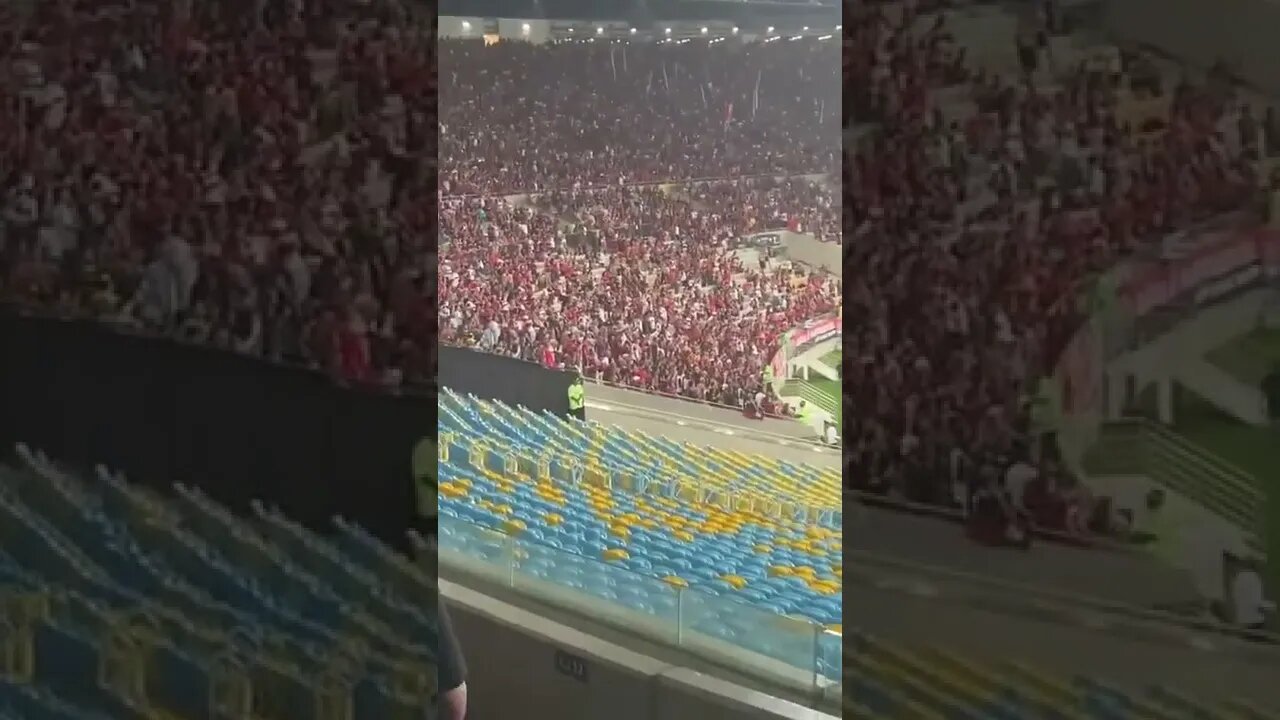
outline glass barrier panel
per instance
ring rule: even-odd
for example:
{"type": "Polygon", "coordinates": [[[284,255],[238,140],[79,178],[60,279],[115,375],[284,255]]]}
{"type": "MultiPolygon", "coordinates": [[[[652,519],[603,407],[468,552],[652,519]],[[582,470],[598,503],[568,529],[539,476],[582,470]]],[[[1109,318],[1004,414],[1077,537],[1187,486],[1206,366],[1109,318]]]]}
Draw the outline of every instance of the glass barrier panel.
{"type": "Polygon", "coordinates": [[[439,521],[439,550],[441,554],[452,553],[461,557],[463,561],[452,563],[469,573],[510,585],[513,565],[513,549],[510,537],[502,533],[454,518],[440,516],[439,521]]]}
{"type": "Polygon", "coordinates": [[[831,683],[838,683],[842,681],[843,642],[842,634],[824,629],[818,639],[816,670],[821,680],[831,683]]]}
{"type": "Polygon", "coordinates": [[[723,597],[702,589],[676,588],[638,568],[628,567],[629,558],[611,562],[594,558],[541,542],[512,537],[456,518],[440,517],[440,547],[442,559],[472,575],[484,576],[557,607],[562,607],[665,644],[676,646],[747,674],[775,679],[781,684],[808,692],[820,691],[825,695],[841,681],[842,637],[806,619],[780,615],[731,597],[732,590],[725,589],[723,597]]]}
{"type": "Polygon", "coordinates": [[[627,569],[624,560],[614,563],[587,557],[567,550],[516,538],[514,545],[516,564],[512,577],[516,589],[545,599],[555,605],[573,608],[590,617],[664,643],[677,644],[679,631],[677,590],[661,580],[627,569]]]}
{"type": "Polygon", "coordinates": [[[819,626],[809,621],[782,615],[755,607],[727,596],[717,596],[698,590],[684,590],[680,596],[681,646],[705,655],[710,655],[747,673],[777,677],[788,685],[813,691],[818,685],[816,673],[819,626]]]}

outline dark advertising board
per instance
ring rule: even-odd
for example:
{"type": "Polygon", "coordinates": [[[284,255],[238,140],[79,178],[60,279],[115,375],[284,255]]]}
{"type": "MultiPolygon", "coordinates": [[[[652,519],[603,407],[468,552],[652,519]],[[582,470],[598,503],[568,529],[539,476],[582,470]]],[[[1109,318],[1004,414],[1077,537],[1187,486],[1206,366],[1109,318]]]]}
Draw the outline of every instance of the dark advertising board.
{"type": "Polygon", "coordinates": [[[548,411],[561,416],[568,415],[568,388],[577,374],[546,368],[534,363],[464,348],[441,346],[439,350],[438,385],[464,395],[469,394],[484,400],[499,400],[509,405],[520,406],[539,412],[548,411]]]}
{"type": "Polygon", "coordinates": [[[390,394],[381,389],[340,386],[318,372],[161,338],[124,333],[96,323],[64,320],[0,311],[0,453],[20,441],[85,470],[100,464],[125,474],[129,480],[166,492],[175,481],[196,486],[234,510],[243,512],[253,498],[276,504],[289,515],[318,531],[328,530],[335,514],[359,523],[389,543],[402,548],[405,529],[412,523],[416,504],[413,471],[415,446],[434,434],[435,398],[422,394],[390,394]]]}

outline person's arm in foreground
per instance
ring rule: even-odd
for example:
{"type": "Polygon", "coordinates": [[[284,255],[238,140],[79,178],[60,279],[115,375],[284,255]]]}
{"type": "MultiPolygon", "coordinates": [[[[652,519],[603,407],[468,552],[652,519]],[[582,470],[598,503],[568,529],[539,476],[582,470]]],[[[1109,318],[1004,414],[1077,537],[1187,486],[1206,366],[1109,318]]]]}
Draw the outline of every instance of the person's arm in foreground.
{"type": "Polygon", "coordinates": [[[463,657],[442,597],[438,604],[440,641],[439,656],[438,660],[440,696],[440,720],[465,720],[467,705],[466,669],[463,657]]]}

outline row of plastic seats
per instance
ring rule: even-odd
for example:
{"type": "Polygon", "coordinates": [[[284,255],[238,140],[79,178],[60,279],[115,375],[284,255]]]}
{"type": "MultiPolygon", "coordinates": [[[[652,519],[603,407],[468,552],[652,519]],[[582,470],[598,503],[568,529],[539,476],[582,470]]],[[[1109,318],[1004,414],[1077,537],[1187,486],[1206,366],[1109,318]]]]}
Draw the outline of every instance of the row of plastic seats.
{"type": "MultiPolygon", "coordinates": [[[[99,612],[78,607],[75,620],[89,625],[96,615],[129,612],[145,605],[150,612],[139,613],[153,620],[152,635],[169,635],[184,628],[178,619],[192,609],[191,617],[223,621],[214,627],[239,627],[241,653],[258,688],[268,680],[281,687],[273,695],[284,696],[290,683],[278,681],[282,675],[294,674],[292,685],[302,696],[317,697],[324,690],[313,682],[317,671],[332,669],[317,665],[315,658],[335,654],[301,632],[295,623],[272,626],[272,614],[279,616],[282,604],[269,597],[254,597],[256,588],[247,583],[248,596],[238,596],[239,606],[228,605],[186,582],[225,581],[228,568],[213,552],[202,552],[198,544],[188,544],[177,553],[167,547],[169,564],[142,552],[128,529],[141,526],[140,534],[154,542],[165,538],[162,520],[182,517],[173,507],[141,507],[129,489],[114,483],[103,483],[97,492],[78,493],[56,473],[47,474],[47,483],[33,482],[29,476],[16,483],[11,476],[0,484],[0,493],[11,502],[0,506],[21,522],[2,524],[7,536],[0,546],[26,555],[23,567],[39,567],[44,576],[39,580],[83,592],[103,605],[99,612]],[[63,521],[51,525],[13,501],[15,486],[63,521]],[[90,550],[95,559],[112,562],[110,573],[79,554],[77,544],[90,550]],[[56,534],[66,526],[81,534],[80,543],[70,543],[56,534]],[[132,589],[112,585],[115,576],[131,573],[132,589]],[[170,564],[184,565],[194,577],[174,577],[170,564]],[[96,544],[83,535],[97,525],[101,533],[96,544]],[[123,521],[108,519],[108,513],[127,518],[123,521]],[[208,565],[221,572],[209,573],[208,565]]],[[[386,673],[379,677],[367,667],[345,667],[350,693],[359,716],[392,716],[412,711],[408,698],[422,702],[434,681],[428,665],[386,663],[379,667],[386,673]]],[[[225,654],[233,643],[231,638],[214,639],[187,626],[191,649],[225,654]]],[[[355,624],[348,639],[326,633],[320,638],[336,644],[353,640],[367,641],[368,624],[355,624]]],[[[313,537],[306,545],[317,549],[324,544],[313,537]]],[[[288,578],[295,570],[276,568],[288,578]]],[[[363,593],[366,598],[381,595],[373,590],[363,593]]],[[[205,588],[215,593],[227,587],[205,588]]],[[[430,625],[418,614],[420,625],[430,625]]],[[[368,659],[370,653],[352,652],[368,659]]]]}
{"type": "MultiPolygon", "coordinates": [[[[825,624],[839,622],[842,556],[838,537],[780,536],[748,523],[721,534],[704,533],[692,523],[709,521],[709,514],[691,511],[687,534],[670,531],[656,502],[591,487],[565,491],[565,505],[550,505],[536,497],[533,483],[493,481],[469,469],[446,465],[441,468],[441,516],[508,533],[574,555],[607,560],[633,572],[670,579],[711,594],[728,594],[778,612],[803,614],[825,624]],[[451,487],[466,486],[467,494],[453,494],[451,487]]],[[[550,564],[547,571],[554,575],[556,568],[550,564]]]]}
{"type": "MultiPolygon", "coordinates": [[[[377,650],[425,659],[435,638],[425,621],[404,625],[398,630],[424,644],[415,648],[405,645],[386,627],[365,616],[315,579],[292,567],[283,557],[271,558],[272,552],[246,527],[235,529],[227,528],[221,544],[205,535],[214,545],[196,543],[181,527],[165,527],[153,540],[152,544],[161,553],[182,549],[187,551],[183,559],[191,563],[187,570],[207,574],[203,582],[226,583],[249,586],[241,589],[248,593],[240,599],[250,601],[245,611],[282,617],[287,624],[318,643],[327,643],[347,634],[363,634],[375,644],[377,650]],[[221,555],[234,543],[242,550],[256,543],[261,547],[257,558],[241,552],[232,560],[221,555]],[[241,583],[238,576],[243,576],[247,583],[241,583]]],[[[208,521],[216,513],[209,500],[187,508],[193,512],[182,514],[184,521],[199,516],[208,521]]],[[[215,526],[210,522],[204,522],[206,531],[215,526]]]]}
{"type": "Polygon", "coordinates": [[[737,493],[777,500],[806,502],[818,506],[836,509],[841,506],[839,471],[795,464],[763,456],[745,456],[740,453],[678,443],[667,438],[652,437],[640,432],[605,427],[592,423],[570,423],[550,415],[462,396],[447,390],[441,396],[440,432],[500,441],[502,447],[536,454],[551,453],[596,460],[604,467],[628,470],[638,475],[659,478],[697,477],[699,483],[719,486],[737,493]]]}
{"type": "Polygon", "coordinates": [[[404,653],[424,658],[437,637],[433,627],[422,615],[410,612],[396,612],[396,608],[375,594],[365,593],[355,597],[341,595],[327,580],[297,566],[283,553],[267,544],[264,538],[198,492],[190,488],[178,487],[179,507],[187,527],[216,548],[237,571],[262,581],[273,595],[305,617],[311,618],[339,634],[349,632],[365,635],[374,641],[375,648],[386,654],[404,653]]]}
{"type": "MultiPolygon", "coordinates": [[[[331,653],[322,651],[324,646],[343,642],[343,638],[360,638],[372,647],[360,653],[364,662],[351,670],[364,679],[356,691],[362,696],[371,696],[368,687],[387,685],[418,695],[426,694],[431,681],[425,664],[430,658],[436,639],[433,627],[421,613],[404,612],[393,619],[400,622],[395,629],[417,642],[405,645],[386,625],[379,625],[368,616],[355,623],[351,633],[342,634],[336,624],[352,620],[353,609],[340,610],[331,606],[332,617],[329,628],[320,628],[321,636],[313,641],[322,648],[321,656],[331,653]]],[[[185,489],[187,501],[193,501],[189,510],[205,514],[208,521],[216,514],[218,521],[226,523],[237,522],[225,511],[206,499],[196,499],[189,489],[185,489]]],[[[292,576],[296,582],[293,589],[312,594],[313,599],[319,594],[332,592],[316,585],[317,581],[298,569],[292,569],[287,566],[272,569],[292,576]]],[[[227,528],[228,533],[237,536],[241,544],[261,541],[247,525],[235,529],[227,528]]],[[[219,558],[204,556],[204,563],[215,566],[223,563],[219,558]]],[[[279,607],[289,603],[276,599],[271,606],[279,613],[279,607]]],[[[363,594],[367,597],[379,595],[371,590],[363,594]]],[[[312,541],[307,547],[318,548],[320,543],[312,541]]],[[[277,563],[288,563],[282,558],[277,558],[277,563]]],[[[289,619],[291,623],[297,622],[297,617],[289,619]]]]}
{"type": "Polygon", "coordinates": [[[140,716],[125,714],[114,716],[102,714],[98,709],[72,703],[45,688],[19,684],[0,677],[0,720],[117,720],[131,720],[140,716]]]}

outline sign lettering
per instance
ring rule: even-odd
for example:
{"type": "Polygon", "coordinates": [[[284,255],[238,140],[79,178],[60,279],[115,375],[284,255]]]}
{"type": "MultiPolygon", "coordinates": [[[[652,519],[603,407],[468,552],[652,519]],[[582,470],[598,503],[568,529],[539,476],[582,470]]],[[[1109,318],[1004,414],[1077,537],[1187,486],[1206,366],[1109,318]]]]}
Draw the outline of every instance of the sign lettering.
{"type": "Polygon", "coordinates": [[[588,682],[588,664],[585,659],[562,650],[556,650],[554,658],[555,669],[560,673],[583,683],[588,682]]]}

